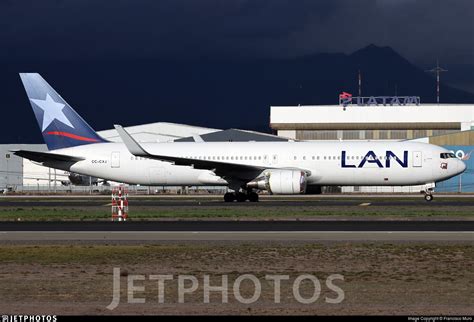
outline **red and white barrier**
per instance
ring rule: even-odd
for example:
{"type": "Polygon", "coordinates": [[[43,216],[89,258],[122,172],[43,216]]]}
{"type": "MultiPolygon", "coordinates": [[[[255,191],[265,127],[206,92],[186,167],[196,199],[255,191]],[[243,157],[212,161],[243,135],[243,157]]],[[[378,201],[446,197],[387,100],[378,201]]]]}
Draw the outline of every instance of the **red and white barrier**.
{"type": "Polygon", "coordinates": [[[128,217],[128,190],[123,186],[119,186],[112,189],[112,221],[126,221],[128,217]]]}

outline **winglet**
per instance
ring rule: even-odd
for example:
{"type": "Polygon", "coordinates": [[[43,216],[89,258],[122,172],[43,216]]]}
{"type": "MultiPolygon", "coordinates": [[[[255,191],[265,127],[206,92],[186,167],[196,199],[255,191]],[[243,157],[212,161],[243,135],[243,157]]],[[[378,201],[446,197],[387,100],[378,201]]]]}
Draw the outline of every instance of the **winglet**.
{"type": "Polygon", "coordinates": [[[131,154],[137,156],[149,156],[149,153],[145,151],[135,139],[120,125],[114,125],[114,126],[122,140],[131,154]]]}

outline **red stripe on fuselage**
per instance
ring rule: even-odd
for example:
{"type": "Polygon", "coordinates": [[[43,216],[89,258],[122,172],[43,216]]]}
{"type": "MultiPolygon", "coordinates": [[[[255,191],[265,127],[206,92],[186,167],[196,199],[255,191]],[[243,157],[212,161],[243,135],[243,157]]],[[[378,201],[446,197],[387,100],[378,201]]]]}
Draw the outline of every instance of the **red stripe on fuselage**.
{"type": "Polygon", "coordinates": [[[46,132],[46,134],[51,135],[63,136],[74,139],[82,141],[95,142],[99,142],[99,140],[85,137],[80,136],[66,132],[56,131],[49,131],[51,132],[46,132]]]}

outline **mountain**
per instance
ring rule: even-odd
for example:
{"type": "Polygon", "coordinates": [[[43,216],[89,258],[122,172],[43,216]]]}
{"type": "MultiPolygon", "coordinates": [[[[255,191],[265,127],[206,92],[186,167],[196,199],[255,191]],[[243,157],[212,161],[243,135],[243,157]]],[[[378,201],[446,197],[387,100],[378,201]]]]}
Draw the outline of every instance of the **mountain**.
{"type": "MultiPolygon", "coordinates": [[[[115,123],[130,125],[161,121],[166,121],[218,128],[238,128],[268,132],[269,109],[270,105],[337,104],[339,92],[344,91],[357,94],[357,79],[358,69],[362,74],[362,92],[363,96],[380,95],[409,95],[420,96],[422,103],[435,102],[435,78],[420,68],[412,64],[389,47],[370,45],[349,55],[337,53],[333,54],[324,53],[289,59],[243,60],[230,61],[226,60],[167,61],[155,60],[125,60],[121,59],[77,61],[19,61],[14,59],[0,62],[0,87],[2,91],[1,107],[4,114],[0,139],[2,143],[26,143],[41,142],[41,137],[17,72],[38,72],[97,130],[108,129],[115,123]]],[[[441,103],[474,103],[474,95],[443,84],[441,88],[441,103]]]]}

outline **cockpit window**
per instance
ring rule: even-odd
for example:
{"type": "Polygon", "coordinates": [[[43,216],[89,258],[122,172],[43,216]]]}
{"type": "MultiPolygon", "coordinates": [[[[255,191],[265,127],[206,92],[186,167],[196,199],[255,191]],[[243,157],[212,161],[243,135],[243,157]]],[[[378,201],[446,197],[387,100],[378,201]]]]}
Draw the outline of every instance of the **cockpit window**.
{"type": "Polygon", "coordinates": [[[453,153],[441,153],[440,156],[441,159],[456,158],[455,154],[453,153]]]}

